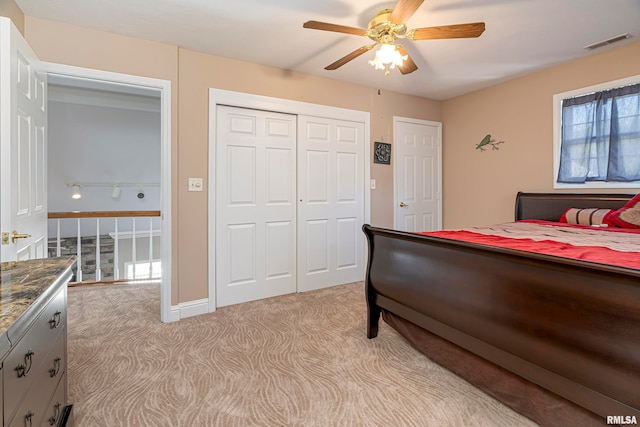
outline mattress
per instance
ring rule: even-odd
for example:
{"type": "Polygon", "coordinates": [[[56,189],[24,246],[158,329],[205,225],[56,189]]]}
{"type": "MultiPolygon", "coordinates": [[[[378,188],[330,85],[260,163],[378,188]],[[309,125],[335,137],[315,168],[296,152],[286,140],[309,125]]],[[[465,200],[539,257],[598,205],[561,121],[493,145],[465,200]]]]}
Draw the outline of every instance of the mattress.
{"type": "Polygon", "coordinates": [[[458,230],[448,230],[419,233],[426,235],[492,246],[532,252],[636,269],[640,269],[640,230],[612,227],[596,227],[537,220],[525,220],[516,222],[500,224],[483,227],[474,227],[458,230]]]}

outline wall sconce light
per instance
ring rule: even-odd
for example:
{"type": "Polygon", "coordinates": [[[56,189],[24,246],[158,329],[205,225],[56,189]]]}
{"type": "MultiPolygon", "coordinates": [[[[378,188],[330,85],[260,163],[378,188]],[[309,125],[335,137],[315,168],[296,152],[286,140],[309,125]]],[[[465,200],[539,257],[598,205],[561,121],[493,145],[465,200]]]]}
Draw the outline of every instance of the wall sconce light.
{"type": "Polygon", "coordinates": [[[113,198],[111,199],[117,200],[119,199],[121,192],[121,188],[116,185],[114,185],[113,188],[111,197],[113,198]]]}
{"type": "Polygon", "coordinates": [[[77,184],[73,184],[72,186],[71,184],[72,193],[71,198],[75,200],[81,199],[82,197],[82,188],[81,186],[77,184]]]}

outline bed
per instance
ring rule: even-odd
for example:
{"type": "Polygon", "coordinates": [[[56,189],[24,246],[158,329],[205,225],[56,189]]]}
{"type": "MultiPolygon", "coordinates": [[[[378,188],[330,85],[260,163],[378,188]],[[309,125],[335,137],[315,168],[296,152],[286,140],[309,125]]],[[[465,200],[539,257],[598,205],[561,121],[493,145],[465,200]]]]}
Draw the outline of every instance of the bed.
{"type": "MultiPolygon", "coordinates": [[[[640,420],[640,269],[453,240],[436,236],[402,232],[365,225],[363,230],[367,238],[369,251],[366,275],[367,337],[377,337],[380,317],[430,358],[524,415],[542,425],[601,425],[609,423],[630,423],[640,420]]],[[[535,220],[556,221],[570,208],[594,208],[619,209],[635,199],[633,195],[597,194],[517,193],[514,220],[535,220]]]]}

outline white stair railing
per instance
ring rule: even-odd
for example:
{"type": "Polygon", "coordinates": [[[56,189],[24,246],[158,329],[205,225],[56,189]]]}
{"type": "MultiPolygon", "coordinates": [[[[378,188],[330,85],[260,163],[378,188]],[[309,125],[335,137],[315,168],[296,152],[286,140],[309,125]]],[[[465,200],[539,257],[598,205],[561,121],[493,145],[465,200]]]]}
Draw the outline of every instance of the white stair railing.
{"type": "Polygon", "coordinates": [[[82,255],[81,232],[81,225],[80,218],[77,218],[77,251],[76,274],[76,282],[82,282],[83,278],[82,273],[82,255]]]}
{"type": "Polygon", "coordinates": [[[154,276],[154,272],[153,265],[154,267],[153,259],[154,261],[153,252],[153,222],[152,218],[149,218],[149,228],[148,226],[149,232],[149,248],[148,250],[150,263],[149,266],[149,278],[153,278],[154,276]]]}
{"type": "MultiPolygon", "coordinates": [[[[77,257],[75,283],[99,283],[130,280],[135,279],[144,274],[148,262],[148,280],[161,271],[154,270],[154,237],[160,237],[160,224],[154,230],[154,220],[157,221],[161,211],[102,211],[100,212],[49,212],[50,230],[56,231],[50,234],[55,240],[55,246],[50,245],[50,256],[60,256],[69,254],[70,249],[77,257]],[[105,257],[109,254],[108,248],[103,261],[103,243],[109,246],[103,237],[108,234],[113,240],[113,261],[105,257]],[[145,258],[145,254],[138,254],[137,238],[148,238],[148,256],[146,260],[139,258],[145,258]],[[120,240],[131,238],[131,255],[122,257],[120,240]],[[132,272],[129,276],[126,271],[122,277],[120,266],[121,260],[130,265],[132,272]],[[148,227],[142,227],[135,221],[143,217],[148,217],[148,227]],[[90,280],[91,267],[89,263],[95,258],[95,271],[94,280],[90,280]],[[124,227],[119,219],[130,220],[130,228],[124,227]],[[86,239],[95,239],[95,244],[91,245],[86,239]],[[72,244],[74,239],[76,248],[66,247],[72,244]],[[91,221],[95,221],[95,226],[91,226],[91,221]],[[114,220],[104,222],[105,218],[114,220]],[[141,263],[145,263],[140,265],[137,272],[137,266],[141,263]],[[76,222],[73,227],[72,220],[76,222]],[[109,273],[112,267],[113,273],[109,273]]],[[[144,253],[144,245],[140,248],[144,253]]]]}
{"type": "Polygon", "coordinates": [[[95,258],[96,262],[95,267],[95,279],[98,283],[102,280],[102,276],[100,258],[101,260],[100,254],[101,256],[100,245],[100,218],[96,218],[96,235],[95,254],[95,258]]]}
{"type": "Polygon", "coordinates": [[[118,223],[118,219],[116,216],[114,219],[114,270],[113,274],[114,280],[120,280],[119,257],[119,240],[118,223]]]}

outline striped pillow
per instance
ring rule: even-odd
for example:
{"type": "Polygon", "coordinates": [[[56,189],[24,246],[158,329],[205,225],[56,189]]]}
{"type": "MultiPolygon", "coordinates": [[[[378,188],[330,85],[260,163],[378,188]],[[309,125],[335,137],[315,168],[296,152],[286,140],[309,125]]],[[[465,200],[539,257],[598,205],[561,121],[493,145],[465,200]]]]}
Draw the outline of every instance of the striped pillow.
{"type": "Polygon", "coordinates": [[[565,222],[570,224],[591,225],[599,226],[603,224],[608,225],[607,217],[613,211],[610,209],[588,208],[570,208],[561,216],[560,222],[565,222]]]}

